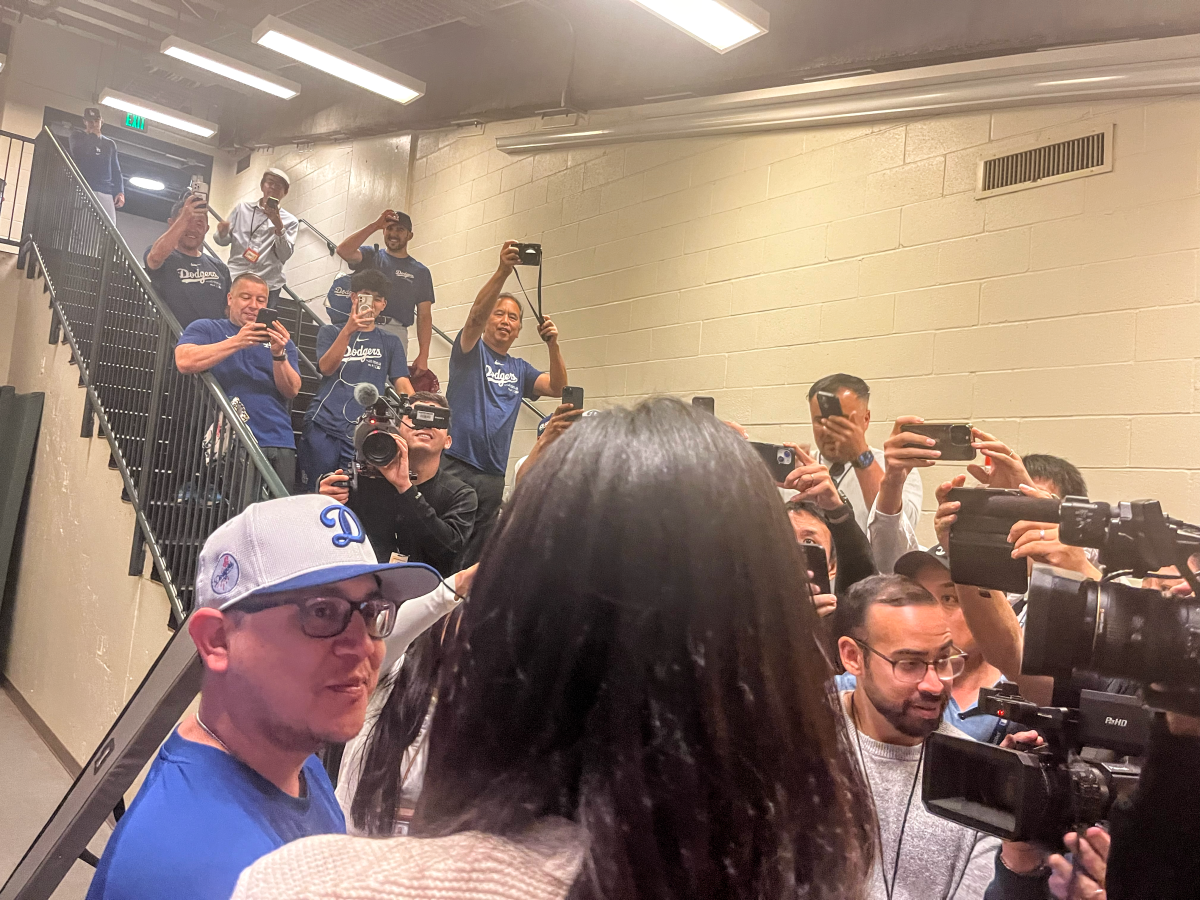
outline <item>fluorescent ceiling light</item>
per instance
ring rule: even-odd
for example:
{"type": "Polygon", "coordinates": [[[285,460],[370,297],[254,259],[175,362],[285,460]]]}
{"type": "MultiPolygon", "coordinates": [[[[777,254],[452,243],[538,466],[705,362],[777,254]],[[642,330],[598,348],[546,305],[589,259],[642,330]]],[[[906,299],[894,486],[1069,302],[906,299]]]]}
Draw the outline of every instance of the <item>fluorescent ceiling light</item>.
{"type": "Polygon", "coordinates": [[[217,131],[218,126],[214,123],[184,114],[133,96],[106,89],[101,93],[99,101],[101,105],[140,115],[151,121],[192,134],[206,138],[212,137],[217,131]]]}
{"type": "Polygon", "coordinates": [[[127,179],[130,184],[139,188],[150,191],[161,191],[165,188],[165,184],[160,181],[140,176],[132,176],[127,179]]]}
{"type": "Polygon", "coordinates": [[[240,83],[284,99],[290,99],[298,95],[301,85],[276,76],[266,71],[175,37],[167,37],[159,47],[162,53],[240,83]]]}
{"type": "Polygon", "coordinates": [[[1037,86],[1051,86],[1088,83],[1112,81],[1113,80],[1119,80],[1125,77],[1120,75],[1112,75],[1110,76],[1084,77],[1058,80],[1052,81],[1040,82],[1037,86]]]}
{"type": "Polygon", "coordinates": [[[768,31],[769,14],[749,0],[632,0],[654,14],[718,51],[724,53],[768,31]]]}
{"type": "Polygon", "coordinates": [[[426,89],[425,83],[399,72],[272,16],[268,16],[253,30],[253,42],[400,103],[408,103],[423,95],[426,89]]]}

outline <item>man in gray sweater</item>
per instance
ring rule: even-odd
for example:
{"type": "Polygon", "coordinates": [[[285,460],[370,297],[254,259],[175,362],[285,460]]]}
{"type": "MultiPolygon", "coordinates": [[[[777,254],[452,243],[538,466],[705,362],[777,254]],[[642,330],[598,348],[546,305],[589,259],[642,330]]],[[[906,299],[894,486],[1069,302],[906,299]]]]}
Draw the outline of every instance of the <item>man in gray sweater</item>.
{"type": "MultiPolygon", "coordinates": [[[[921,802],[920,785],[924,738],[935,731],[966,737],[942,719],[954,678],[962,673],[966,656],[953,644],[944,610],[931,594],[913,581],[898,575],[873,576],[855,584],[838,606],[834,618],[841,664],[858,679],[854,690],[840,695],[852,743],[872,793],[878,817],[880,851],[869,896],[873,900],[978,900],[1040,900],[1045,897],[1048,874],[1039,851],[1025,844],[1005,843],[998,857],[1001,840],[931,815],[921,802]]],[[[1024,739],[1037,736],[1026,733],[1005,740],[1024,739]]]]}

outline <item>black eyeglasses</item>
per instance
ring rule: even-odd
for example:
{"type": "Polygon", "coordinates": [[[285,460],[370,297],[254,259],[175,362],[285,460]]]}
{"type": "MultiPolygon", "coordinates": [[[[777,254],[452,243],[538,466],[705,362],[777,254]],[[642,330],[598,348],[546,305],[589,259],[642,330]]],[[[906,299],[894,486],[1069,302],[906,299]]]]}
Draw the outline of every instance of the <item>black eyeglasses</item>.
{"type": "Polygon", "coordinates": [[[315,638],[331,638],[342,634],[349,625],[353,614],[357,611],[362,615],[368,635],[374,639],[383,639],[391,634],[396,618],[398,606],[395,602],[381,598],[353,601],[339,597],[316,597],[285,599],[267,594],[236,605],[233,609],[247,613],[254,613],[281,606],[292,605],[298,607],[301,629],[305,635],[315,638]]]}
{"type": "Polygon", "coordinates": [[[857,644],[891,664],[894,676],[901,683],[916,685],[923,680],[928,669],[932,667],[937,677],[944,682],[950,682],[962,674],[965,668],[966,654],[960,653],[950,655],[930,661],[913,658],[908,658],[897,660],[888,657],[876,650],[864,641],[856,638],[852,638],[857,644]]]}

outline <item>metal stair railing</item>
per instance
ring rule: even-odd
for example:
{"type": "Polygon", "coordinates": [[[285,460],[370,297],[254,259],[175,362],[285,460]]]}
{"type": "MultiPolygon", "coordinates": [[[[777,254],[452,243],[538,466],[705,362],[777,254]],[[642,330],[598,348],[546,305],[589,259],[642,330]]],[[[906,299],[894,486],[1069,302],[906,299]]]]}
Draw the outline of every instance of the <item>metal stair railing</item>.
{"type": "Polygon", "coordinates": [[[198,552],[209,533],[257,499],[286,496],[288,492],[212,374],[183,375],[175,368],[173,352],[181,327],[171,311],[157,295],[143,267],[103,211],[72,160],[47,128],[37,138],[23,240],[22,261],[29,279],[42,271],[52,307],[51,343],[66,335],[86,391],[81,436],[91,437],[97,419],[137,516],[129,569],[131,576],[144,572],[144,548],[148,549],[170,602],[175,623],[181,622],[191,607],[198,552]]]}

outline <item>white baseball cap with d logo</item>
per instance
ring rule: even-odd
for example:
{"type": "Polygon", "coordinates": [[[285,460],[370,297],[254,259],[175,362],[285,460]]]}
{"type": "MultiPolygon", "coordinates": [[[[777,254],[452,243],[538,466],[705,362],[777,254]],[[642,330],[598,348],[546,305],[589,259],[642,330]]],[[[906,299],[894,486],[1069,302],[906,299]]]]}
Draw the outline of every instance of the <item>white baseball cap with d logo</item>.
{"type": "Polygon", "coordinates": [[[194,606],[225,610],[253,595],[320,586],[367,574],[379,576],[383,595],[397,604],[432,592],[442,580],[433,568],[419,563],[379,564],[359,520],[349,508],[322,495],[306,494],[256,503],[215,530],[207,539],[199,557],[194,606]]]}

